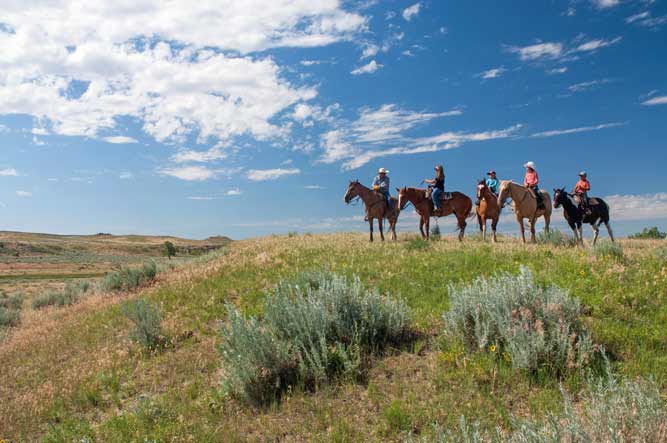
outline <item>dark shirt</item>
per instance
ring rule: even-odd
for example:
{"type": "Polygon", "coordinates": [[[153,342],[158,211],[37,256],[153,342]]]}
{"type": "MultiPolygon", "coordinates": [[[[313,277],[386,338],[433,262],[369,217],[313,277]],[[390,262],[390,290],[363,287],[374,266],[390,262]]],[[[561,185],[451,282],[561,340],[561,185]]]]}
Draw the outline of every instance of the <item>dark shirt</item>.
{"type": "Polygon", "coordinates": [[[444,176],[442,179],[438,179],[437,177],[433,180],[435,180],[433,187],[442,191],[444,191],[444,176]]]}

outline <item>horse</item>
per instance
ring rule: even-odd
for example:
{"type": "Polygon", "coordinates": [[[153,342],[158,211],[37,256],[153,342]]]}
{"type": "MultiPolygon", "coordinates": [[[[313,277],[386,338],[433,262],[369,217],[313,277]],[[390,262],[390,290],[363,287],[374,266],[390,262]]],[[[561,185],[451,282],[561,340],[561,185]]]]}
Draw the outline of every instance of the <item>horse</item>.
{"type": "Polygon", "coordinates": [[[382,241],[384,241],[383,224],[383,219],[387,217],[392,241],[397,239],[395,228],[400,211],[398,201],[395,197],[391,197],[392,205],[392,209],[386,212],[386,199],[383,195],[370,189],[363,185],[357,180],[350,182],[344,197],[345,204],[349,204],[354,198],[359,197],[364,202],[366,218],[369,223],[370,233],[370,242],[373,242],[373,220],[377,219],[379,229],[382,241]]]}
{"type": "Polygon", "coordinates": [[[477,186],[477,198],[480,202],[476,209],[479,226],[484,241],[486,241],[487,224],[487,220],[491,220],[492,236],[493,243],[497,243],[496,228],[499,220],[500,210],[495,194],[491,191],[484,180],[479,180],[477,186]]]}
{"type": "Polygon", "coordinates": [[[586,213],[574,200],[573,196],[565,191],[565,187],[560,189],[554,189],[553,204],[554,208],[558,208],[562,205],[564,210],[563,215],[573,232],[578,243],[583,245],[583,240],[582,223],[591,224],[594,232],[593,246],[595,246],[599,233],[599,224],[604,223],[610,238],[614,243],[614,237],[610,225],[610,214],[609,207],[605,201],[599,198],[589,198],[589,204],[590,212],[586,213]]]}
{"type": "Polygon", "coordinates": [[[549,232],[550,219],[552,211],[550,198],[548,193],[544,190],[540,190],[543,200],[543,204],[544,208],[538,208],[536,197],[531,190],[525,187],[511,181],[502,181],[500,187],[500,192],[497,201],[499,207],[503,207],[505,201],[508,197],[512,199],[512,203],[516,218],[519,225],[523,243],[526,243],[525,236],[523,219],[527,217],[531,233],[531,242],[536,243],[535,232],[535,223],[539,217],[544,217],[545,223],[545,232],[549,232]]]}
{"type": "Polygon", "coordinates": [[[416,211],[420,216],[419,227],[422,238],[428,240],[430,231],[430,216],[440,217],[449,215],[453,213],[457,219],[459,232],[458,239],[462,241],[467,224],[465,219],[471,216],[472,210],[472,200],[464,194],[459,192],[451,192],[451,198],[442,201],[441,211],[435,213],[432,199],[428,197],[426,189],[404,187],[401,189],[397,188],[398,196],[398,205],[400,210],[404,209],[408,202],[412,203],[416,211]],[[424,232],[424,225],[426,229],[424,232]]]}

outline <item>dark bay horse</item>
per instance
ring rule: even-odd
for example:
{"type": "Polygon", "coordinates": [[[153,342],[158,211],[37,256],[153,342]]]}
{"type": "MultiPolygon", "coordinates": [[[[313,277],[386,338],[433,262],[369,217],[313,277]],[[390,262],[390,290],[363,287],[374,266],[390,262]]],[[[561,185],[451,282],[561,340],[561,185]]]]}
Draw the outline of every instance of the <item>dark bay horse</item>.
{"type": "Polygon", "coordinates": [[[472,214],[472,200],[464,194],[459,192],[451,192],[451,198],[442,201],[441,211],[435,213],[432,200],[427,195],[427,189],[405,187],[401,189],[397,188],[398,194],[398,204],[400,209],[403,209],[408,202],[412,203],[416,211],[420,216],[419,227],[422,238],[429,240],[430,226],[430,216],[440,217],[455,214],[457,219],[459,232],[458,238],[461,242],[464,236],[465,229],[467,225],[466,220],[472,214]]]}
{"type": "Polygon", "coordinates": [[[350,182],[344,197],[345,203],[349,204],[354,198],[358,197],[364,202],[366,217],[369,223],[370,235],[370,241],[373,242],[373,220],[377,219],[379,229],[382,241],[384,241],[383,224],[383,219],[387,217],[392,240],[397,240],[395,228],[400,211],[397,199],[393,197],[391,198],[392,204],[392,210],[386,211],[386,200],[383,195],[368,188],[362,184],[357,180],[350,182]]]}
{"type": "Polygon", "coordinates": [[[599,234],[599,224],[604,223],[610,238],[613,243],[614,237],[610,225],[610,213],[608,205],[602,199],[591,197],[589,200],[590,213],[586,213],[575,201],[573,196],[567,193],[564,187],[560,189],[554,189],[553,204],[555,209],[563,205],[563,215],[573,232],[578,243],[583,245],[583,240],[582,223],[591,224],[594,232],[593,245],[595,245],[599,234]]]}
{"type": "Polygon", "coordinates": [[[489,189],[484,180],[479,180],[477,186],[477,197],[480,203],[476,210],[479,225],[484,241],[486,240],[486,232],[487,220],[491,220],[492,235],[493,243],[497,242],[496,230],[500,214],[500,208],[497,201],[497,196],[489,189]]]}

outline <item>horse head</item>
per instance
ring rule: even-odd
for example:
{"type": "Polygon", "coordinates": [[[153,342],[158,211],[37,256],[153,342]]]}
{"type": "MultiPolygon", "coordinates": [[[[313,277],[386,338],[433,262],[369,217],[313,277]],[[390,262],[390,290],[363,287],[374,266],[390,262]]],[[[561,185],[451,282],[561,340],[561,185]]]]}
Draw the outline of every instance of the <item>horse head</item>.
{"type": "Polygon", "coordinates": [[[404,188],[396,188],[397,193],[398,197],[398,204],[399,210],[403,210],[406,205],[407,205],[408,201],[406,197],[407,191],[407,187],[402,187],[404,188]]]}
{"type": "Polygon", "coordinates": [[[498,205],[500,208],[504,207],[506,201],[508,197],[511,197],[511,189],[512,182],[508,180],[504,181],[502,181],[500,185],[500,189],[498,197],[498,205]]]}
{"type": "Polygon", "coordinates": [[[558,188],[554,188],[553,204],[554,208],[559,208],[561,204],[563,204],[564,201],[567,197],[567,192],[566,192],[564,187],[559,189],[558,188]]]}
{"type": "Polygon", "coordinates": [[[349,204],[352,199],[358,196],[357,187],[358,184],[359,186],[359,181],[357,180],[352,181],[352,179],[349,184],[346,192],[344,196],[344,200],[346,204],[349,204]]]}
{"type": "Polygon", "coordinates": [[[476,197],[480,200],[483,196],[484,191],[487,186],[485,180],[481,179],[479,180],[478,181],[477,186],[476,197]]]}

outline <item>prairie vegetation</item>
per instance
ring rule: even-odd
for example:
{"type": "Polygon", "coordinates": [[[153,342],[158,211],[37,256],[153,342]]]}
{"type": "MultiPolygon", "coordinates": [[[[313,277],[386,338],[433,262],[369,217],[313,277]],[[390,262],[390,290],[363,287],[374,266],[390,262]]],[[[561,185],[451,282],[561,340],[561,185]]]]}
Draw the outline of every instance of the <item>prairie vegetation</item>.
{"type": "Polygon", "coordinates": [[[369,245],[363,233],[272,237],[235,242],[222,250],[156,274],[154,283],[129,291],[93,294],[68,307],[28,312],[23,308],[20,322],[0,345],[0,399],[0,437],[11,441],[90,442],[165,441],[446,441],[558,441],[557,431],[571,432],[588,441],[664,441],[667,385],[667,261],[660,240],[621,240],[618,248],[601,243],[597,248],[567,248],[551,243],[524,246],[502,236],[497,246],[469,238],[461,244],[448,237],[428,243],[403,234],[400,242],[369,245]]]}

